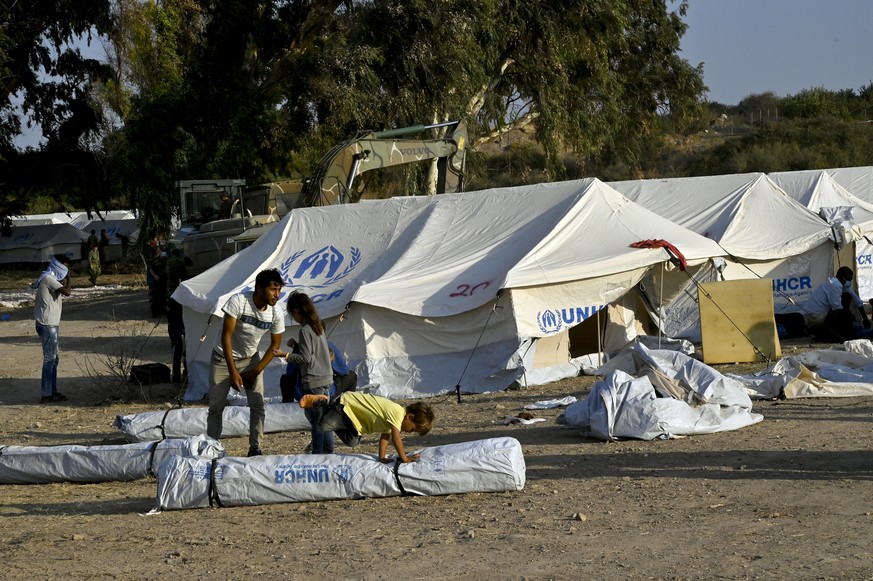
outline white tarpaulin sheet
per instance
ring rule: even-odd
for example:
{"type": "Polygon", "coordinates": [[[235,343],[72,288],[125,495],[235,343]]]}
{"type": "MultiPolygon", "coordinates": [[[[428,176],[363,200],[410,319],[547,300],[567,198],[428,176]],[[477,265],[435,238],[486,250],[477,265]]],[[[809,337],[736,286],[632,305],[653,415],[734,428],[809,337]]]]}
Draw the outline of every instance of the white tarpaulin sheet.
{"type": "Polygon", "coordinates": [[[464,370],[480,365],[484,371],[461,387],[475,393],[505,388],[519,376],[517,350],[528,339],[560,333],[631,288],[648,268],[670,258],[663,248],[635,249],[630,244],[658,238],[670,242],[691,262],[725,254],[717,244],[631,202],[596,179],[426,197],[399,198],[293,211],[251,246],[200,275],[184,282],[173,295],[185,308],[189,363],[189,401],[206,394],[210,351],[221,326],[220,311],[230,294],[251,288],[259,270],[276,267],[282,273],[288,292],[301,289],[313,297],[335,343],[341,348],[361,379],[396,394],[437,394],[453,388],[464,370]],[[496,297],[516,294],[516,302],[498,316],[488,316],[496,297]],[[449,334],[466,336],[463,342],[441,340],[449,334]],[[348,310],[344,321],[334,329],[335,318],[348,310]],[[474,346],[477,360],[469,361],[474,346]],[[438,376],[431,371],[438,362],[438,376]]]}
{"type": "Polygon", "coordinates": [[[836,349],[814,350],[783,358],[766,370],[752,375],[735,375],[731,376],[744,385],[749,396],[756,399],[771,399],[783,396],[788,399],[815,397],[852,397],[873,395],[873,346],[868,339],[845,342],[844,350],[836,349]]]}
{"type": "MultiPolygon", "coordinates": [[[[172,408],[168,410],[116,416],[114,424],[130,441],[148,441],[197,435],[206,433],[208,408],[202,407],[187,407],[185,408],[172,408]]],[[[266,404],[266,415],[264,423],[264,433],[309,430],[311,426],[304,413],[297,403],[266,404]]],[[[248,435],[250,411],[247,406],[227,406],[223,412],[222,437],[228,437],[248,435]]]]}
{"type": "Polygon", "coordinates": [[[196,456],[206,461],[224,456],[225,452],[220,442],[203,435],[182,439],[170,439],[157,442],[146,442],[129,444],[89,446],[69,445],[47,447],[27,446],[0,446],[0,484],[33,484],[57,482],[69,482],[92,483],[112,481],[130,481],[157,474],[158,467],[169,458],[196,456]]]}
{"type": "Polygon", "coordinates": [[[158,479],[157,504],[158,509],[201,508],[211,506],[233,506],[410,495],[438,495],[523,490],[526,470],[520,442],[512,438],[504,437],[422,449],[418,462],[383,464],[374,456],[351,454],[268,456],[249,458],[228,457],[212,461],[194,458],[172,458],[160,466],[158,479]]]}
{"type": "Polygon", "coordinates": [[[724,376],[702,363],[676,351],[650,350],[638,344],[633,349],[636,377],[620,370],[613,371],[603,380],[598,382],[585,399],[569,406],[564,413],[564,422],[569,426],[579,428],[599,439],[634,438],[647,440],[734,430],[760,422],[764,417],[751,412],[752,403],[740,383],[724,376]]]}

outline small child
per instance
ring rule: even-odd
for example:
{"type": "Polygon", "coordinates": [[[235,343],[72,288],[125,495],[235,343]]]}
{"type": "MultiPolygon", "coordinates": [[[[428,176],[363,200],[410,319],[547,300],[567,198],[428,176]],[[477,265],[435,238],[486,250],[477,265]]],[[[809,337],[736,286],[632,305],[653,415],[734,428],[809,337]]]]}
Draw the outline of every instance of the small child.
{"type": "Polygon", "coordinates": [[[345,392],[331,403],[328,396],[312,394],[302,396],[300,403],[301,408],[312,409],[316,417],[315,422],[321,431],[334,431],[347,446],[354,447],[359,443],[362,434],[380,433],[379,447],[379,460],[384,463],[390,463],[394,460],[386,457],[389,438],[393,444],[400,462],[413,462],[419,459],[419,454],[406,456],[400,434],[402,432],[415,432],[423,436],[430,431],[434,418],[434,414],[430,406],[422,402],[416,402],[404,407],[386,398],[358,392],[345,392]]]}

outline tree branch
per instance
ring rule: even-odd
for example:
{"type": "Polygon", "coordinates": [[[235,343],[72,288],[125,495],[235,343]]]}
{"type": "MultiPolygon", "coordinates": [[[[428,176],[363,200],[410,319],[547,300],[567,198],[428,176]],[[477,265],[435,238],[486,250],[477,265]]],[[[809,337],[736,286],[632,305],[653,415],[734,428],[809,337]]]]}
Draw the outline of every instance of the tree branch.
{"type": "Polygon", "coordinates": [[[498,68],[497,72],[492,78],[489,83],[482,87],[480,91],[473,96],[470,100],[467,107],[467,112],[470,117],[476,116],[484,105],[486,96],[494,89],[503,77],[508,67],[515,63],[515,60],[511,58],[505,58],[498,68]]]}
{"type": "Polygon", "coordinates": [[[513,130],[522,128],[533,122],[540,114],[535,111],[530,111],[519,117],[507,124],[499,126],[490,132],[479,136],[473,143],[473,148],[477,147],[495,140],[501,136],[513,130]]]}

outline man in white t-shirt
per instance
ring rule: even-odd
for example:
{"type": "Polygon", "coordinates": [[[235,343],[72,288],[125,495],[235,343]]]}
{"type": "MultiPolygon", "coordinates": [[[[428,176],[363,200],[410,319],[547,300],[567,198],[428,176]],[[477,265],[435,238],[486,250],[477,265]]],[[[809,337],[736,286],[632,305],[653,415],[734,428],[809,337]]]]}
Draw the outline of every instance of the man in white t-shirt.
{"type": "Polygon", "coordinates": [[[273,351],[280,347],[285,326],[283,309],[277,306],[283,284],[282,276],[277,269],[263,270],[257,275],[253,292],[237,294],[229,298],[223,308],[224,314],[222,333],[213,349],[210,373],[209,409],[207,419],[207,435],[216,439],[220,439],[222,428],[222,414],[227,402],[227,396],[231,387],[241,392],[245,390],[250,411],[249,456],[261,455],[260,441],[263,433],[265,410],[262,372],[273,358],[273,351]],[[258,350],[260,340],[268,330],[271,335],[271,344],[262,358],[258,350]]]}
{"type": "Polygon", "coordinates": [[[52,258],[48,266],[31,286],[36,290],[34,305],[34,315],[36,331],[42,342],[43,358],[41,377],[41,396],[40,403],[53,403],[65,401],[69,398],[57,391],[57,369],[59,361],[59,330],[62,308],[62,296],[71,296],[71,285],[69,271],[70,259],[62,254],[52,258]]]}

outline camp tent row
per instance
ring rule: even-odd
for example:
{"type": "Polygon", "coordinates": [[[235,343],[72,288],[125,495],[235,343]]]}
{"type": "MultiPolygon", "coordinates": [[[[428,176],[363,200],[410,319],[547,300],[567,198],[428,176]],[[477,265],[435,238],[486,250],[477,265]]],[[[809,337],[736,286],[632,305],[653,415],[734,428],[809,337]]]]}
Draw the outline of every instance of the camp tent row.
{"type": "MultiPolygon", "coordinates": [[[[832,274],[834,249],[832,228],[823,219],[787,194],[762,172],[730,175],[610,182],[611,186],[632,200],[659,215],[717,242],[724,252],[726,259],[718,278],[725,280],[768,278],[773,280],[774,302],[777,312],[796,312],[814,289],[832,274]]],[[[688,290],[677,295],[663,297],[663,330],[670,335],[700,341],[695,291],[688,290]]],[[[700,279],[713,280],[712,276],[700,275],[700,279]]],[[[650,295],[655,285],[648,285],[650,295]]]]}
{"type": "Polygon", "coordinates": [[[10,237],[0,237],[0,264],[25,263],[46,263],[55,255],[60,254],[68,256],[72,260],[82,260],[82,246],[93,228],[99,236],[101,230],[105,229],[110,239],[109,256],[111,260],[121,257],[121,244],[115,235],[118,233],[135,238],[138,231],[139,221],[131,211],[112,211],[104,213],[102,219],[93,214],[89,217],[86,212],[43,214],[12,218],[12,232],[10,237]]]}
{"type": "MultiPolygon", "coordinates": [[[[591,180],[491,190],[431,198],[402,198],[347,207],[294,211],[274,233],[246,251],[184,285],[175,297],[185,306],[191,383],[186,398],[198,399],[206,395],[209,353],[219,327],[221,305],[233,293],[250,286],[261,268],[279,267],[290,286],[315,296],[334,342],[341,346],[364,379],[392,397],[440,393],[456,388],[474,392],[505,388],[514,382],[533,384],[573,374],[572,356],[606,349],[602,320],[591,316],[609,303],[617,309],[608,319],[630,327],[642,308],[665,335],[700,340],[695,284],[709,280],[771,278],[778,312],[794,311],[847,255],[835,252],[834,240],[850,242],[866,229],[869,208],[828,176],[792,172],[770,176],[761,173],[607,183],[591,180]],[[691,260],[687,273],[669,268],[668,252],[630,249],[631,242],[662,238],[691,260]],[[819,211],[845,203],[854,206],[854,224],[840,234],[819,211]],[[348,307],[342,323],[336,319],[348,307]]],[[[619,343],[634,337],[632,331],[618,336],[619,343]]]]}
{"type": "MultiPolygon", "coordinates": [[[[631,248],[632,243],[655,239],[669,241],[692,266],[724,254],[715,242],[677,225],[632,202],[598,179],[424,197],[408,197],[339,206],[296,210],[247,249],[181,285],[173,297],[184,306],[189,372],[188,400],[206,396],[211,349],[221,325],[221,308],[231,294],[253,287],[255,275],[264,268],[279,268],[290,292],[301,290],[314,297],[332,340],[356,367],[360,383],[379,384],[378,393],[392,397],[431,395],[454,390],[479,393],[507,388],[513,383],[538,383],[579,373],[569,362],[573,349],[569,331],[624,296],[652,269],[662,270],[672,257],[664,248],[631,248]]],[[[270,366],[265,385],[277,385],[281,366],[270,366]]]]}

